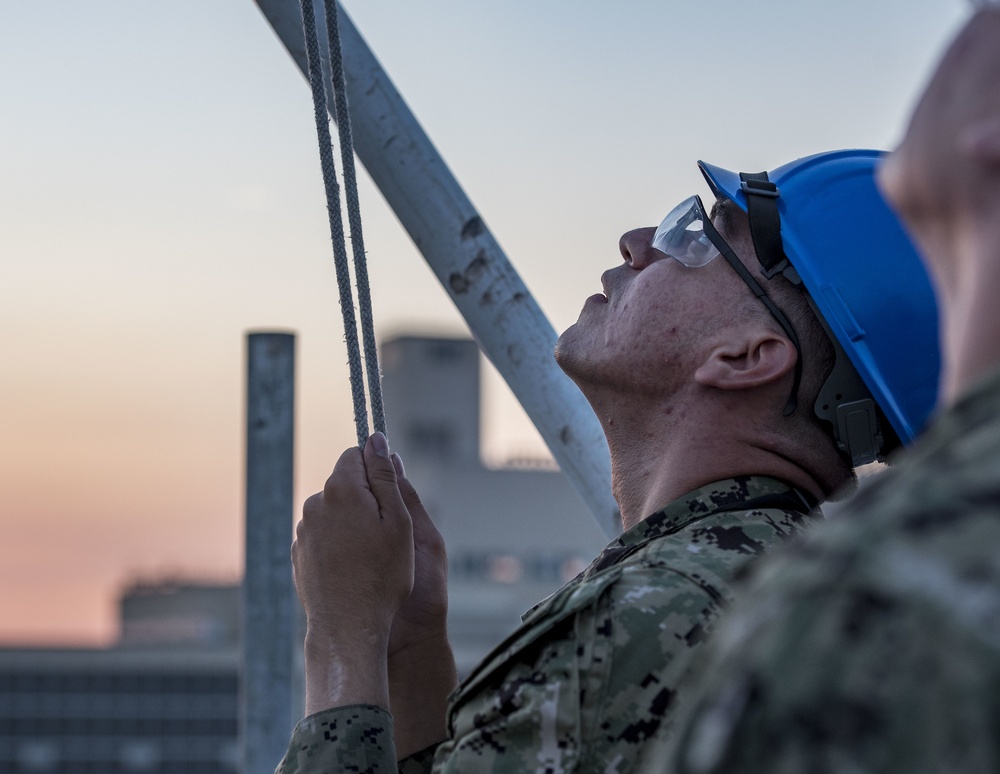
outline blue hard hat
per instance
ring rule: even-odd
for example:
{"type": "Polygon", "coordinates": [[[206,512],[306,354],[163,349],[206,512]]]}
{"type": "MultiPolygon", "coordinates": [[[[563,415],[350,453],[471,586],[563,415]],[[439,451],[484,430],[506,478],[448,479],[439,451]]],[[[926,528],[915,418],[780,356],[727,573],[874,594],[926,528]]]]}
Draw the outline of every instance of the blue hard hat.
{"type": "MultiPolygon", "coordinates": [[[[728,198],[749,213],[756,251],[768,277],[780,272],[805,290],[818,316],[847,357],[899,439],[907,444],[923,429],[935,407],[940,367],[937,308],[930,280],[916,250],[876,187],[875,172],[883,152],[871,150],[840,150],[799,159],[767,173],[742,175],[700,161],[698,165],[717,198],[728,198]],[[770,243],[767,226],[758,225],[776,211],[770,243]]],[[[849,410],[840,412],[841,429],[858,418],[849,410]]],[[[838,419],[831,413],[827,418],[836,426],[838,419]]]]}

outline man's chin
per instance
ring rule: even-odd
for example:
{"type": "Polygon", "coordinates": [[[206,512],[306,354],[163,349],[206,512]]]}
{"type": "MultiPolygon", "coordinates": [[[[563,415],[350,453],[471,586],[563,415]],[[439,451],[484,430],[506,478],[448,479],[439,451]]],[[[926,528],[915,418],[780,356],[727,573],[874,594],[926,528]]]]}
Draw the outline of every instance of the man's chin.
{"type": "Polygon", "coordinates": [[[568,328],[559,335],[556,342],[553,353],[555,359],[558,365],[565,371],[566,367],[565,363],[572,348],[572,333],[575,325],[568,328]]]}
{"type": "Polygon", "coordinates": [[[554,357],[557,364],[566,375],[579,385],[579,366],[581,361],[576,333],[576,324],[566,329],[559,337],[554,348],[554,357]]]}

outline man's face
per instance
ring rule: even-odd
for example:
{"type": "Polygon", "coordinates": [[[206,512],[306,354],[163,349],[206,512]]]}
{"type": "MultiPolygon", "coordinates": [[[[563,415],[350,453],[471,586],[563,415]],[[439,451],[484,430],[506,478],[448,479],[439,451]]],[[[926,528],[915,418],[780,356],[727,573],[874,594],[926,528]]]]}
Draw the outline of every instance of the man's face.
{"type": "MultiPolygon", "coordinates": [[[[619,248],[624,262],[602,274],[603,293],[588,297],[577,322],[562,334],[556,348],[556,358],[562,368],[587,394],[589,385],[656,395],[669,394],[691,380],[705,353],[725,337],[725,331],[744,322],[747,308],[756,299],[724,260],[717,259],[700,268],[689,268],[652,247],[653,228],[639,228],[622,235],[619,248]]],[[[740,254],[745,248],[741,240],[721,227],[722,235],[740,254]]]]}

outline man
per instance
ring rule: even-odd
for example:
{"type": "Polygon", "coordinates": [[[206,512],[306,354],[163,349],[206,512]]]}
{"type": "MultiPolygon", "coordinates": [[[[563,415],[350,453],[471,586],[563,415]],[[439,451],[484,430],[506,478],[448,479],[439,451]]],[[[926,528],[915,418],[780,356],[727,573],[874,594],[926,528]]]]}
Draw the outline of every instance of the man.
{"type": "Polygon", "coordinates": [[[680,749],[651,763],[648,769],[684,772],[996,772],[1000,764],[1000,486],[1000,216],[1000,9],[978,11],[946,52],[915,111],[902,144],[879,171],[880,186],[905,221],[927,259],[940,298],[943,346],[942,413],[896,466],[858,496],[838,519],[813,532],[794,549],[760,563],[745,599],[719,631],[703,671],[692,715],[677,738],[680,749]]]}
{"type": "Polygon", "coordinates": [[[845,151],[800,160],[771,173],[743,177],[706,164],[701,168],[715,191],[737,179],[757,202],[749,220],[733,203],[720,198],[711,219],[697,196],[684,201],[658,227],[629,231],[619,242],[624,263],[602,275],[603,293],[588,298],[577,322],[559,338],[555,357],[591,402],[606,432],[612,457],[613,486],[626,529],[580,577],[524,615],[524,624],[478,666],[448,702],[457,680],[445,629],[445,558],[439,536],[383,436],[374,435],[363,450],[346,450],[323,490],[306,503],[293,550],[296,585],[306,612],[306,719],[297,727],[281,772],[343,770],[388,771],[402,756],[401,770],[631,770],[642,747],[667,734],[693,659],[730,595],[730,577],[749,558],[810,522],[812,507],[852,479],[851,465],[877,458],[920,426],[933,404],[937,371],[932,293],[914,250],[873,187],[875,152],[845,151]],[[912,372],[906,379],[883,367],[901,354],[910,358],[912,372]],[[876,295],[853,311],[845,301],[859,293],[876,295]],[[883,287],[880,272],[890,272],[903,294],[883,287]],[[905,322],[881,338],[872,330],[905,322]]]}

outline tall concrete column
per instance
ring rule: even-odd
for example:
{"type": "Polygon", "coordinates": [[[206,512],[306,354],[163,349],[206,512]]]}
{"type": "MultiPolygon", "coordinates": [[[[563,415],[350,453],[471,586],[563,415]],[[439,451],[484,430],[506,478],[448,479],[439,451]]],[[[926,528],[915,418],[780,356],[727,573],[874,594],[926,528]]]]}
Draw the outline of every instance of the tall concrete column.
{"type": "Polygon", "coordinates": [[[246,543],[242,609],[241,736],[244,774],[272,774],[287,746],[291,730],[302,713],[301,682],[295,658],[302,645],[298,633],[298,604],[294,591],[289,549],[293,533],[294,343],[293,333],[249,333],[247,340],[246,491],[246,543]]]}

